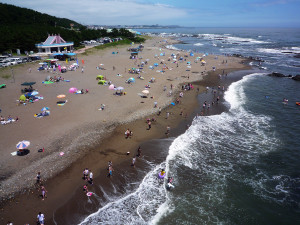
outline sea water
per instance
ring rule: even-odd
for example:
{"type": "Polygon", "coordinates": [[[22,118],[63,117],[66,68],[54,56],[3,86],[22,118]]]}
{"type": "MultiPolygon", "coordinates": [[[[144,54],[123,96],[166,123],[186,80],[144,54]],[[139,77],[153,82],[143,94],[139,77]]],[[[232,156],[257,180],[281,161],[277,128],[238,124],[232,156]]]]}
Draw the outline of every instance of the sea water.
{"type": "MultiPolygon", "coordinates": [[[[300,74],[299,68],[300,60],[294,56],[300,49],[300,30],[282,29],[211,29],[202,30],[190,28],[172,31],[164,30],[165,35],[175,36],[187,43],[171,46],[174,48],[218,54],[229,54],[238,53],[243,55],[263,58],[264,62],[258,65],[262,70],[247,74],[241,79],[231,84],[225,92],[224,97],[224,103],[228,110],[218,115],[195,117],[191,125],[187,131],[178,137],[154,141],[155,145],[165,152],[163,163],[148,162],[146,174],[134,190],[129,190],[123,195],[108,202],[96,212],[85,218],[80,224],[244,224],[300,224],[300,107],[295,104],[300,98],[300,83],[288,78],[278,78],[266,76],[269,72],[275,71],[287,74],[300,74]],[[173,176],[175,189],[170,191],[166,189],[165,182],[156,178],[161,168],[165,168],[168,176],[173,176]],[[283,102],[283,98],[288,99],[288,103],[283,102]]],[[[159,30],[152,31],[158,34],[159,30]]]]}

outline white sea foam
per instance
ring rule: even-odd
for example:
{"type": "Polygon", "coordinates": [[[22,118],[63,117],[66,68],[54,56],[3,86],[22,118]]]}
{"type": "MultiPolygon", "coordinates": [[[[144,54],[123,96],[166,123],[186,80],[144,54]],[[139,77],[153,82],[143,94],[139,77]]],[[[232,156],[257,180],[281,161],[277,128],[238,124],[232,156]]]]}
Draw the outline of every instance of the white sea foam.
{"type": "MultiPolygon", "coordinates": [[[[197,221],[201,224],[206,224],[206,221],[213,221],[219,224],[223,224],[210,208],[211,204],[216,208],[223,206],[224,198],[227,185],[227,177],[239,176],[235,172],[236,169],[234,165],[239,164],[245,165],[255,163],[259,155],[272,150],[272,146],[276,145],[276,140],[265,131],[269,129],[269,124],[270,118],[263,115],[255,115],[248,112],[244,109],[247,99],[243,89],[251,80],[262,74],[253,74],[245,77],[241,80],[232,84],[226,92],[225,97],[231,107],[229,112],[225,112],[221,114],[207,117],[202,116],[194,119],[193,123],[187,131],[174,140],[169,149],[169,154],[166,161],[166,167],[168,175],[175,176],[175,179],[181,175],[177,173],[179,168],[188,168],[192,171],[196,171],[202,175],[198,179],[205,177],[205,182],[199,182],[201,193],[197,193],[193,198],[193,202],[186,203],[187,208],[193,207],[193,211],[198,211],[199,217],[197,221]],[[202,222],[200,218],[202,216],[206,218],[202,222]]],[[[166,200],[163,204],[165,211],[156,215],[152,221],[156,223],[166,216],[171,213],[166,210],[168,207],[172,207],[173,198],[180,198],[181,204],[185,204],[185,196],[173,196],[168,191],[166,194],[166,200]]],[[[180,212],[184,215],[185,211],[183,206],[180,212]]]]}
{"type": "Polygon", "coordinates": [[[198,46],[203,46],[205,44],[201,43],[196,43],[193,45],[198,46]]]}
{"type": "Polygon", "coordinates": [[[176,50],[181,50],[172,45],[167,45],[166,47],[167,49],[176,50]]]}
{"type": "Polygon", "coordinates": [[[282,48],[257,48],[257,51],[262,53],[275,54],[282,54],[280,55],[287,54],[299,54],[300,52],[300,47],[284,47],[282,48]]]}
{"type": "Polygon", "coordinates": [[[199,38],[207,39],[211,40],[215,40],[224,41],[230,43],[250,44],[263,44],[270,43],[270,42],[258,40],[251,38],[246,38],[240,37],[230,36],[230,34],[221,35],[219,34],[198,34],[199,38]]]}
{"type": "MultiPolygon", "coordinates": [[[[158,165],[152,165],[152,163],[148,163],[152,166],[151,172],[147,173],[138,187],[134,192],[125,194],[122,198],[115,199],[110,196],[106,195],[106,199],[113,199],[95,213],[94,213],[85,218],[80,224],[82,225],[111,224],[147,224],[151,223],[151,220],[155,221],[157,217],[157,212],[163,214],[167,212],[170,212],[171,208],[164,208],[163,202],[166,200],[166,192],[165,188],[164,181],[157,178],[159,172],[161,168],[165,168],[165,162],[158,165]]],[[[165,140],[166,144],[170,143],[174,139],[170,138],[165,140]]],[[[101,189],[104,194],[106,192],[102,189],[101,189]]]]}

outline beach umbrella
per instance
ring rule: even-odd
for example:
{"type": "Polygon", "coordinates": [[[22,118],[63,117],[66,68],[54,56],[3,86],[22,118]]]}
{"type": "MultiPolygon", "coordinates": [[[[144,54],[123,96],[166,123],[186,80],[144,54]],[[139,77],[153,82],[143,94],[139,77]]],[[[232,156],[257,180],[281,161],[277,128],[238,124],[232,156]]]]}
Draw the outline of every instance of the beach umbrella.
{"type": "Polygon", "coordinates": [[[59,95],[56,97],[60,99],[61,98],[65,98],[67,96],[62,94],[60,95],[59,95]]]}
{"type": "Polygon", "coordinates": [[[29,147],[30,143],[29,141],[23,140],[24,141],[20,141],[16,146],[17,149],[27,149],[29,147]]]}
{"type": "Polygon", "coordinates": [[[131,77],[127,80],[131,82],[135,82],[135,78],[131,77]]]}
{"type": "Polygon", "coordinates": [[[50,109],[49,107],[44,107],[40,110],[42,111],[46,111],[50,109]]]}
{"type": "Polygon", "coordinates": [[[145,94],[149,94],[149,90],[143,90],[142,93],[145,94]]]}
{"type": "Polygon", "coordinates": [[[69,93],[74,93],[78,91],[76,87],[72,87],[69,89],[69,93]]]}
{"type": "Polygon", "coordinates": [[[120,86],[115,89],[120,91],[121,90],[125,90],[123,89],[125,88],[120,86]]]}
{"type": "Polygon", "coordinates": [[[114,90],[114,85],[112,84],[107,88],[110,90],[114,90]]]}
{"type": "Polygon", "coordinates": [[[35,84],[37,82],[25,82],[20,85],[24,86],[30,86],[35,84]]]}
{"type": "Polygon", "coordinates": [[[154,66],[157,67],[158,65],[158,63],[154,63],[154,66]]]}

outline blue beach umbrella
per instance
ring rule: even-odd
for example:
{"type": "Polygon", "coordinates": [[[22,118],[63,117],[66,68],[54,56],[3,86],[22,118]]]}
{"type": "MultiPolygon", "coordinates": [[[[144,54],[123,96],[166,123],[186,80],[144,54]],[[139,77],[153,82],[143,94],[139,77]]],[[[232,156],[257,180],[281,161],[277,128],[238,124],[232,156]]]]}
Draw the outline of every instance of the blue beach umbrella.
{"type": "Polygon", "coordinates": [[[16,145],[17,150],[18,149],[27,149],[29,147],[30,143],[29,141],[24,140],[20,142],[16,145]]]}
{"type": "Polygon", "coordinates": [[[40,110],[42,111],[46,111],[50,109],[49,107],[44,107],[40,110]]]}
{"type": "Polygon", "coordinates": [[[128,81],[133,82],[135,82],[135,79],[132,77],[128,79],[128,81]]]}

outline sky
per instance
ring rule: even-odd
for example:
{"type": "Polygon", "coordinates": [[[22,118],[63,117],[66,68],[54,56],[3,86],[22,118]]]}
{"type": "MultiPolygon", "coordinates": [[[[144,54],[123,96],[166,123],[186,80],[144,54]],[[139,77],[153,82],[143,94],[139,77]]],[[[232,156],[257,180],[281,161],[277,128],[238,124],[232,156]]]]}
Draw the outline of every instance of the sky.
{"type": "Polygon", "coordinates": [[[5,3],[27,8],[54,16],[64,18],[70,19],[85,25],[152,25],[156,24],[163,25],[177,25],[191,27],[296,27],[300,28],[300,0],[83,0],[81,1],[69,0],[0,0],[1,3],[5,3]]]}

